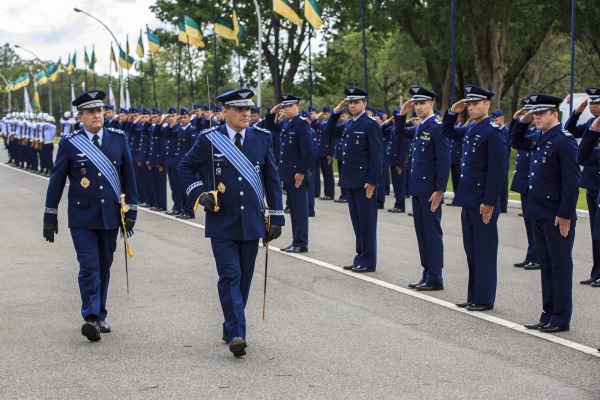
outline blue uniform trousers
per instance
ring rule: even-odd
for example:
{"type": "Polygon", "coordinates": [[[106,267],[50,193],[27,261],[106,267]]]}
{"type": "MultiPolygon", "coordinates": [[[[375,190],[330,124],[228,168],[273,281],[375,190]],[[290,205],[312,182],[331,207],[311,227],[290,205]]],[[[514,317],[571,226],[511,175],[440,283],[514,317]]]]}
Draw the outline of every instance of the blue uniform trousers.
{"type": "Polygon", "coordinates": [[[183,209],[185,198],[185,191],[182,184],[181,180],[177,171],[178,163],[174,165],[167,166],[167,173],[170,186],[172,194],[173,205],[172,210],[182,211],[183,209]]]}
{"type": "Polygon", "coordinates": [[[71,234],[80,268],[78,277],[80,292],[82,303],[81,313],[84,318],[91,315],[95,316],[100,320],[105,320],[107,315],[106,304],[107,295],[110,277],[110,270],[113,260],[113,255],[116,249],[118,229],[105,230],[71,229],[71,234]]]}
{"type": "MultiPolygon", "coordinates": [[[[535,238],[533,232],[533,223],[532,218],[524,217],[524,221],[526,230],[528,245],[525,261],[535,263],[539,263],[539,259],[537,253],[535,242],[535,238]]],[[[527,194],[521,194],[521,203],[523,212],[526,208],[527,202],[527,194]]]]}
{"type": "Polygon", "coordinates": [[[406,181],[405,183],[406,176],[406,172],[404,168],[401,174],[397,174],[395,167],[390,167],[391,178],[391,182],[393,187],[395,200],[394,207],[405,211],[406,181]]]}
{"type": "Polygon", "coordinates": [[[460,180],[461,169],[461,165],[459,164],[451,164],[450,167],[451,177],[453,188],[453,192],[456,193],[460,180]]]}
{"type": "MultiPolygon", "coordinates": [[[[341,187],[341,192],[340,199],[348,200],[347,199],[347,192],[346,188],[341,187]]],[[[338,176],[341,176],[341,174],[343,166],[343,162],[340,160],[335,160],[337,161],[338,171],[338,176]]]]}
{"type": "MultiPolygon", "coordinates": [[[[590,274],[590,278],[595,280],[600,279],[600,240],[595,239],[594,240],[592,236],[592,256],[593,264],[592,269],[590,274]]],[[[597,212],[597,205],[596,200],[597,200],[599,191],[587,189],[586,192],[586,198],[589,212],[590,228],[593,231],[594,222],[596,218],[597,212]]]]}
{"type": "Polygon", "coordinates": [[[497,210],[494,211],[488,224],[484,224],[479,209],[467,209],[463,208],[461,216],[463,239],[463,243],[466,254],[469,272],[468,293],[467,302],[480,305],[493,304],[495,301],[497,282],[497,265],[498,237],[497,222],[499,214],[497,210]]]}
{"type": "Polygon", "coordinates": [[[138,196],[138,203],[148,203],[148,197],[146,181],[146,173],[147,169],[144,164],[138,166],[136,162],[134,166],[135,177],[137,185],[138,196]]]}
{"type": "Polygon", "coordinates": [[[248,298],[258,250],[258,240],[243,241],[215,238],[210,239],[219,277],[218,284],[218,293],[224,317],[223,332],[231,341],[234,337],[246,338],[246,327],[245,308],[248,298]]]}
{"type": "Polygon", "coordinates": [[[375,190],[375,195],[377,198],[377,203],[379,208],[383,208],[385,203],[385,199],[386,195],[385,190],[385,178],[386,172],[389,176],[389,171],[385,168],[384,168],[381,175],[377,186],[375,190]]]}
{"type": "Polygon", "coordinates": [[[312,160],[312,164],[314,167],[314,172],[311,178],[312,178],[312,182],[314,190],[314,194],[313,192],[314,197],[320,197],[321,191],[320,167],[319,158],[315,155],[312,160]]]}
{"type": "Polygon", "coordinates": [[[507,212],[508,200],[508,178],[506,175],[502,184],[500,195],[500,211],[504,213],[505,212],[507,212]]]}
{"type": "Polygon", "coordinates": [[[441,227],[442,207],[438,207],[435,212],[431,213],[431,204],[428,198],[417,196],[412,196],[412,202],[415,230],[417,238],[423,274],[421,280],[431,285],[443,284],[442,272],[443,264],[443,233],[441,227]]]}
{"type": "Polygon", "coordinates": [[[327,157],[319,157],[318,160],[320,168],[323,174],[324,196],[328,196],[333,198],[335,195],[335,184],[332,163],[331,166],[328,162],[327,157]]]}
{"type": "Polygon", "coordinates": [[[347,189],[347,197],[350,215],[352,224],[356,238],[356,255],[354,259],[353,264],[369,268],[376,268],[377,254],[377,205],[376,192],[370,199],[366,198],[366,189],[347,189]]]}
{"type": "Polygon", "coordinates": [[[295,247],[308,247],[308,198],[309,194],[307,181],[305,179],[298,189],[296,187],[294,182],[284,182],[284,186],[287,192],[287,199],[289,202],[291,222],[292,222],[292,234],[293,238],[292,245],[295,247]]]}
{"type": "Polygon", "coordinates": [[[151,181],[152,181],[151,187],[154,189],[155,195],[155,207],[167,208],[167,174],[166,168],[163,168],[162,172],[158,170],[158,167],[154,166],[150,172],[151,181]]]}
{"type": "MultiPolygon", "coordinates": [[[[314,181],[313,176],[314,178],[315,171],[311,170],[311,176],[309,180],[307,185],[308,191],[308,211],[309,215],[315,215],[315,198],[314,193],[315,189],[314,185],[314,181]]],[[[287,206],[287,202],[286,200],[286,204],[287,206]]]]}
{"type": "Polygon", "coordinates": [[[572,251],[575,235],[576,221],[572,220],[568,237],[561,237],[558,226],[554,226],[554,221],[533,220],[533,224],[538,256],[540,260],[541,272],[543,311],[539,321],[561,327],[569,327],[572,311],[572,280],[573,270],[572,251]]]}
{"type": "Polygon", "coordinates": [[[384,177],[384,187],[385,195],[389,195],[390,193],[390,184],[391,182],[390,177],[390,173],[389,169],[384,167],[383,169],[384,177]]]}

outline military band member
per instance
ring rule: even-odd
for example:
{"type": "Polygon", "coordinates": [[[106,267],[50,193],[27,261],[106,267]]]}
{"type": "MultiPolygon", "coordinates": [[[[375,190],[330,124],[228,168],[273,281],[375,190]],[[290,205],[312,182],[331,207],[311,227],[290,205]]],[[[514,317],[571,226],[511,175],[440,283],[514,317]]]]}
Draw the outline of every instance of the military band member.
{"type": "Polygon", "coordinates": [[[541,266],[542,305],[543,311],[538,322],[524,325],[529,329],[537,329],[543,332],[552,333],[569,330],[572,311],[572,275],[573,271],[572,250],[575,234],[576,210],[581,174],[577,161],[577,144],[575,138],[569,133],[563,130],[559,118],[559,106],[562,102],[562,98],[541,94],[529,95],[533,107],[529,112],[521,111],[519,120],[511,133],[510,139],[512,147],[518,150],[531,150],[531,172],[529,183],[527,207],[524,212],[526,217],[532,218],[537,251],[541,266]],[[534,121],[537,129],[533,135],[528,135],[530,123],[534,121]]]}
{"type": "Polygon", "coordinates": [[[180,163],[179,170],[188,196],[199,201],[206,211],[206,226],[205,235],[210,238],[219,278],[218,290],[225,321],[223,325],[223,340],[229,344],[229,350],[237,357],[245,355],[247,345],[245,308],[248,298],[260,239],[264,237],[267,242],[279,237],[285,221],[283,212],[281,186],[275,164],[270,132],[264,129],[249,126],[253,91],[244,88],[222,94],[216,98],[223,103],[223,112],[226,123],[201,132],[196,142],[180,163]],[[265,210],[264,201],[265,196],[270,216],[270,230],[266,231],[264,215],[265,210]],[[208,172],[199,181],[198,174],[206,168],[208,172]]]}
{"type": "Polygon", "coordinates": [[[292,223],[292,232],[293,240],[291,244],[280,250],[292,253],[303,253],[308,251],[308,194],[308,184],[310,177],[309,170],[310,162],[314,156],[312,144],[312,137],[311,128],[308,122],[300,116],[300,109],[299,102],[301,98],[292,94],[285,93],[279,97],[280,103],[273,108],[265,121],[265,128],[274,132],[280,131],[281,137],[281,156],[278,171],[289,201],[290,215],[292,223]],[[274,129],[274,117],[282,108],[286,119],[277,123],[277,129],[274,129]]]}
{"type": "Polygon", "coordinates": [[[442,273],[443,265],[443,234],[441,226],[442,210],[440,206],[449,176],[450,160],[450,151],[448,141],[440,132],[441,123],[434,114],[434,100],[437,94],[425,88],[414,86],[408,91],[413,97],[402,105],[399,115],[395,117],[396,135],[414,140],[414,151],[412,159],[410,193],[412,197],[412,205],[415,229],[423,272],[418,282],[409,284],[409,288],[414,288],[419,291],[444,290],[442,273]],[[421,121],[419,125],[405,128],[407,114],[411,113],[413,108],[421,121]]]}
{"type": "Polygon", "coordinates": [[[58,206],[68,177],[70,181],[68,199],[68,216],[69,226],[79,265],[79,285],[82,303],[81,312],[85,321],[80,332],[91,341],[101,340],[101,333],[110,332],[110,326],[106,323],[107,311],[106,307],[111,265],[116,245],[118,229],[122,228],[120,196],[125,194],[125,201],[133,204],[125,216],[125,229],[128,233],[133,229],[137,213],[137,194],[132,160],[125,133],[116,129],[103,127],[103,100],[106,95],[100,91],[90,91],[75,99],[72,103],[78,110],[77,118],[82,123],[83,129],[63,137],[60,142],[55,164],[48,185],[45,207],[43,235],[48,242],[54,242],[54,235],[58,233],[58,206]]]}
{"type": "Polygon", "coordinates": [[[340,186],[346,190],[351,221],[356,238],[356,254],[351,264],[344,266],[344,269],[359,273],[376,271],[377,261],[377,215],[378,211],[375,191],[382,172],[384,154],[382,133],[378,123],[366,113],[368,93],[360,88],[352,86],[343,90],[346,96],[333,111],[326,124],[326,131],[328,135],[340,136],[341,132],[335,128],[345,106],[353,116],[345,122],[345,137],[342,154],[343,167],[340,177],[340,186]]]}
{"type": "Polygon", "coordinates": [[[505,172],[506,144],[502,134],[489,116],[490,100],[495,93],[473,85],[465,85],[466,97],[453,105],[444,115],[441,132],[445,137],[462,140],[463,163],[461,173],[461,181],[452,204],[463,207],[461,216],[463,240],[469,271],[468,293],[466,302],[457,303],[457,306],[472,311],[493,310],[497,284],[498,221],[500,193],[505,172]],[[462,127],[455,126],[457,116],[467,107],[469,114],[474,123],[462,127]]]}
{"type": "MultiPolygon", "coordinates": [[[[569,131],[575,138],[582,138],[583,134],[600,114],[600,88],[592,88],[584,90],[589,97],[585,100],[575,109],[565,124],[565,130],[569,131]],[[578,125],[579,119],[587,105],[593,117],[583,123],[578,125]]],[[[582,172],[581,187],[586,189],[586,197],[589,213],[590,228],[593,230],[597,216],[596,201],[600,192],[600,165],[589,164],[584,167],[582,172]]],[[[592,237],[592,266],[589,278],[579,282],[582,284],[589,285],[596,287],[600,287],[600,240],[592,237]]]]}

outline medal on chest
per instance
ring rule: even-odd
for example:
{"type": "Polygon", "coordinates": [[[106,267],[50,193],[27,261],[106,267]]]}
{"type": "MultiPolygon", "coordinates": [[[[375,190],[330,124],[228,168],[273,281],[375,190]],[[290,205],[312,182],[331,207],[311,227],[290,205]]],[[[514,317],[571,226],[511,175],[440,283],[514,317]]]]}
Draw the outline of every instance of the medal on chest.
{"type": "Polygon", "coordinates": [[[87,189],[89,187],[90,183],[89,179],[85,176],[81,179],[80,184],[84,189],[87,189]]]}

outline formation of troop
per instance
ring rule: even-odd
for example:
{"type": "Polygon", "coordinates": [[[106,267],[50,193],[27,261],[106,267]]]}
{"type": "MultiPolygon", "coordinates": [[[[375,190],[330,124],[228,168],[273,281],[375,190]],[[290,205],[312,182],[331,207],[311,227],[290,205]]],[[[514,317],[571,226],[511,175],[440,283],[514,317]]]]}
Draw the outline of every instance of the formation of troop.
{"type": "Polygon", "coordinates": [[[410,198],[421,268],[418,278],[407,286],[418,291],[443,291],[444,246],[441,221],[444,196],[450,178],[455,195],[448,206],[461,207],[463,242],[469,274],[466,297],[457,306],[474,312],[494,309],[497,288],[498,218],[507,211],[510,149],[516,150],[516,168],[510,189],[520,194],[528,245],[524,260],[514,266],[541,272],[543,313],[526,328],[552,333],[569,330],[572,311],[572,253],[579,186],[586,188],[593,242],[593,264],[589,278],[580,283],[600,287],[600,223],[595,213],[600,204],[600,89],[587,88],[588,99],[574,111],[563,130],[559,117],[560,97],[532,93],[521,100],[522,107],[505,126],[503,110],[490,111],[493,92],[474,85],[466,85],[464,98],[443,112],[435,109],[436,93],[418,85],[409,89],[410,98],[389,116],[386,109],[374,110],[368,103],[368,92],[356,86],[347,87],[338,105],[300,110],[301,97],[291,93],[281,94],[277,105],[267,110],[264,117],[252,101],[254,93],[246,88],[224,93],[216,99],[223,105],[159,109],[135,108],[115,110],[102,102],[106,94],[99,91],[87,92],[73,102],[78,115],[64,114],[56,162],[51,161],[56,128],[52,116],[13,113],[4,118],[1,126],[11,165],[50,176],[44,219],[44,237],[52,243],[58,230],[58,204],[68,176],[71,183],[69,190],[69,226],[80,266],[79,282],[82,299],[83,333],[90,341],[98,341],[108,331],[106,304],[110,268],[119,229],[128,237],[135,223],[138,206],[184,219],[194,219],[199,205],[206,211],[206,236],[210,238],[219,278],[218,291],[224,317],[222,337],[236,357],[246,355],[246,321],[244,315],[260,239],[268,242],[280,236],[287,212],[291,221],[292,242],[281,250],[292,254],[309,252],[309,219],[315,216],[315,199],[347,204],[356,244],[343,269],[359,274],[377,271],[377,220],[387,195],[395,195],[388,215],[406,213],[406,198],[410,198]],[[579,117],[587,105],[594,117],[578,125],[579,117]],[[336,197],[335,169],[340,189],[336,197]],[[173,204],[168,210],[168,193],[173,204]]]}

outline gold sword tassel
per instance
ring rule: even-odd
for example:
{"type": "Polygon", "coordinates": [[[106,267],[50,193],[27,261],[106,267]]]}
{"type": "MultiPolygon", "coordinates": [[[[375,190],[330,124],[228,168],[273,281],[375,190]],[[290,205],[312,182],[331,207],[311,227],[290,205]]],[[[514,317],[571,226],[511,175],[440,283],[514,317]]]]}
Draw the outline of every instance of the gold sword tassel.
{"type": "Polygon", "coordinates": [[[126,204],[125,199],[125,194],[120,194],[120,200],[121,208],[120,210],[124,241],[125,245],[126,253],[125,261],[126,273],[126,280],[127,294],[129,294],[129,283],[128,270],[127,257],[131,258],[134,254],[128,240],[128,234],[126,229],[125,220],[125,213],[130,210],[130,205],[126,204]]]}

